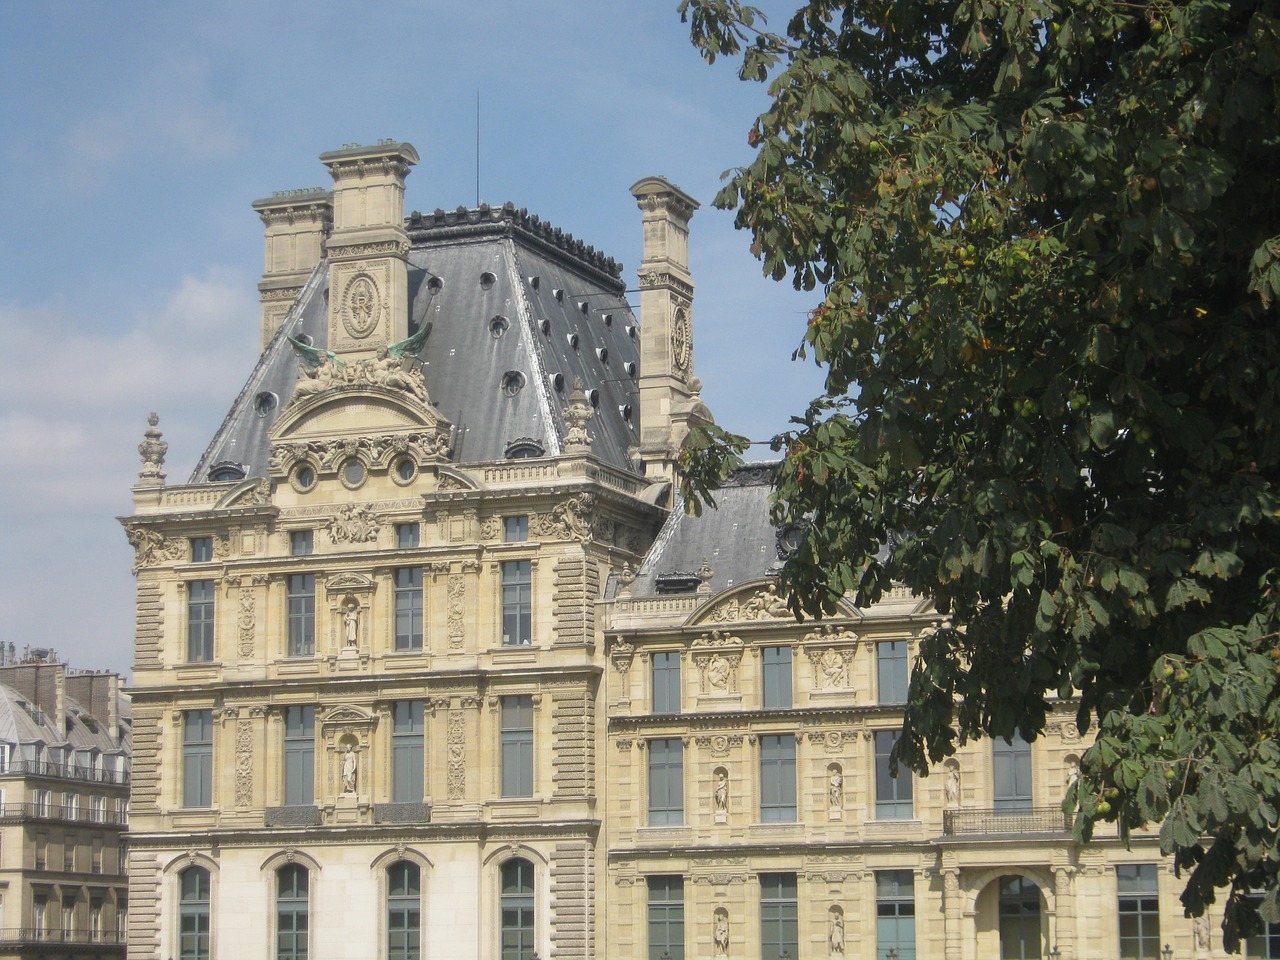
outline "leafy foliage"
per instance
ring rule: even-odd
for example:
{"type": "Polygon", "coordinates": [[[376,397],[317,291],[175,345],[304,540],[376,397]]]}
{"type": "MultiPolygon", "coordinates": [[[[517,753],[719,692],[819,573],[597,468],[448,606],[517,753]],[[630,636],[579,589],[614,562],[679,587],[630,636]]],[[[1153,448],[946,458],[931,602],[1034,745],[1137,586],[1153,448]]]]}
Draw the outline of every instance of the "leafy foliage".
{"type": "MultiPolygon", "coordinates": [[[[767,82],[773,103],[748,132],[753,162],[730,173],[716,204],[736,209],[767,274],[819,292],[801,348],[826,367],[825,394],[792,422],[776,484],[776,520],[810,520],[810,535],[781,574],[798,613],[828,613],[847,591],[871,603],[895,580],[933,599],[946,620],[921,643],[899,757],[920,770],[971,737],[1039,734],[1055,698],[1076,698],[1079,726],[1098,735],[1065,802],[1083,839],[1099,820],[1117,821],[1122,833],[1161,820],[1160,843],[1187,878],[1183,905],[1197,915],[1227,886],[1226,943],[1232,949],[1260,920],[1280,921],[1280,742],[1280,547],[1276,485],[1280,463],[1280,317],[1280,3],[1215,0],[846,0],[811,0],[777,34],[739,0],[685,0],[679,7],[704,58],[735,57],[743,79],[767,82]]],[[[706,492],[743,439],[702,433],[703,455],[689,458],[688,493],[706,492]]]]}

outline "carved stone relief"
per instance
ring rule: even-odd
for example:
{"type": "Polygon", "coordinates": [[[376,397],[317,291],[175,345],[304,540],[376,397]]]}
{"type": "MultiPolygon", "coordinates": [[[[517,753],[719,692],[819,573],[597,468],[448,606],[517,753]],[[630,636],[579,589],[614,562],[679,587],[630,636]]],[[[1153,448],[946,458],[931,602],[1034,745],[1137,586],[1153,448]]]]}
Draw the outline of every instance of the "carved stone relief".
{"type": "Polygon", "coordinates": [[[707,634],[703,634],[692,642],[692,658],[700,674],[700,689],[702,694],[736,694],[738,685],[738,671],[743,651],[743,642],[740,638],[728,635],[719,630],[714,630],[707,634]]]}
{"type": "Polygon", "coordinates": [[[368,506],[361,504],[347,504],[339,509],[337,513],[328,520],[327,531],[331,541],[335,544],[344,542],[355,543],[366,543],[375,540],[383,519],[368,506]]]}
{"type": "Polygon", "coordinates": [[[463,647],[465,636],[465,600],[466,588],[465,579],[461,574],[449,575],[447,589],[447,633],[450,650],[459,650],[463,647]]]}
{"type": "Polygon", "coordinates": [[[256,591],[248,586],[242,585],[239,591],[238,634],[238,654],[241,659],[247,659],[253,654],[256,619],[256,591]]]}
{"type": "Polygon", "coordinates": [[[251,719],[238,719],[236,726],[235,749],[235,805],[241,808],[252,806],[253,800],[253,783],[254,725],[251,719]]]}
{"type": "Polygon", "coordinates": [[[465,770],[466,714],[456,710],[449,712],[447,730],[447,795],[450,800],[460,800],[465,798],[465,770]]]}

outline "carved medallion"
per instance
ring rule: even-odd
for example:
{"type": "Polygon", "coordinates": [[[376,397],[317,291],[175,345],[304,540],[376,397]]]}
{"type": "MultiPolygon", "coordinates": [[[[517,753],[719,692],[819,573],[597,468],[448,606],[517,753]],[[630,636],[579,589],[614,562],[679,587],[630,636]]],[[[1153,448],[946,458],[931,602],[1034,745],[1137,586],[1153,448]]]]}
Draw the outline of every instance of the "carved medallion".
{"type": "Polygon", "coordinates": [[[348,334],[357,339],[367,338],[375,329],[382,310],[381,300],[376,284],[368,274],[359,273],[348,283],[344,296],[343,324],[348,334]]]}

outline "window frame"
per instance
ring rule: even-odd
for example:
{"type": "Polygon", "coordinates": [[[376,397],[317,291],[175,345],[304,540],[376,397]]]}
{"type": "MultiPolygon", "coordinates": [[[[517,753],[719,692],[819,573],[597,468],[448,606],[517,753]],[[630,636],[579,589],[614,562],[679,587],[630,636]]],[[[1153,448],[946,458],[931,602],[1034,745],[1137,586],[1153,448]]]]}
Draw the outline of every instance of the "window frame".
{"type": "Polygon", "coordinates": [[[313,806],[315,802],[315,759],[316,709],[314,705],[301,704],[284,706],[282,756],[282,773],[283,805],[288,806],[313,806]]]}
{"type": "Polygon", "coordinates": [[[873,731],[873,741],[875,764],[875,820],[909,820],[914,818],[914,801],[913,776],[906,766],[900,764],[896,778],[891,772],[890,754],[900,734],[896,729],[882,729],[873,731]]]}
{"type": "Polygon", "coordinates": [[[414,521],[395,524],[396,548],[402,550],[418,548],[421,544],[421,530],[420,523],[414,521]]]}
{"type": "Polygon", "coordinates": [[[876,896],[876,960],[885,960],[889,949],[894,949],[899,960],[914,960],[916,955],[915,934],[915,915],[916,911],[913,870],[875,870],[876,896]],[[893,937],[882,935],[886,928],[892,928],[893,937]],[[904,894],[904,885],[910,892],[909,896],[904,894]],[[904,935],[904,930],[909,930],[909,937],[904,935]]]}
{"type": "Polygon", "coordinates": [[[646,877],[646,941],[649,960],[664,960],[664,954],[671,960],[685,960],[685,914],[684,877],[677,875],[651,875],[646,877]],[[660,938],[654,936],[655,929],[661,929],[665,935],[660,938]]]}
{"type": "Polygon", "coordinates": [[[907,703],[910,675],[909,666],[910,656],[909,641],[904,639],[878,641],[876,645],[876,686],[877,702],[882,705],[900,705],[907,703]]]}
{"type": "Polygon", "coordinates": [[[310,871],[301,863],[287,863],[275,871],[275,913],[275,960],[309,960],[310,911],[310,871]],[[292,878],[290,889],[291,896],[285,896],[286,877],[292,878]],[[291,938],[292,945],[286,948],[285,937],[291,938]],[[300,876],[302,881],[300,894],[297,880],[300,876]],[[287,932],[285,921],[287,917],[290,922],[287,932]],[[298,923],[301,917],[301,930],[298,923]]]}
{"type": "Polygon", "coordinates": [[[758,874],[760,923],[760,946],[762,959],[783,956],[784,952],[794,959],[799,957],[798,883],[796,873],[780,872],[768,872],[758,874]]]}
{"type": "Polygon", "coordinates": [[[287,638],[287,656],[291,658],[314,657],[316,648],[316,575],[312,573],[287,574],[286,587],[286,597],[288,621],[287,638]]]}
{"type": "Polygon", "coordinates": [[[797,739],[794,733],[762,734],[758,738],[759,754],[760,819],[762,823],[797,822],[797,739]]]}
{"type": "Polygon", "coordinates": [[[682,656],[679,650],[655,651],[650,656],[651,712],[658,714],[680,714],[682,706],[682,656]]]}
{"type": "Polygon", "coordinates": [[[1161,943],[1158,867],[1154,864],[1116,864],[1115,869],[1117,896],[1116,902],[1119,956],[1122,960],[1159,960],[1161,943]],[[1126,933],[1126,918],[1136,922],[1136,932],[1126,933]],[[1126,953],[1126,943],[1136,948],[1126,953]]]}
{"type": "Polygon", "coordinates": [[[425,795],[425,702],[421,700],[400,700],[392,703],[392,762],[391,766],[392,802],[405,803],[421,802],[425,795]]]}
{"type": "Polygon", "coordinates": [[[397,567],[393,574],[394,630],[394,649],[398,652],[414,652],[423,650],[424,638],[424,613],[423,566],[397,567]]]}
{"type": "Polygon", "coordinates": [[[684,815],[683,739],[677,738],[652,738],[646,742],[647,764],[647,826],[676,826],[685,824],[684,815]]]}
{"type": "Polygon", "coordinates": [[[181,870],[177,876],[178,897],[177,954],[176,960],[210,960],[212,943],[211,909],[212,905],[212,874],[206,867],[196,864],[181,870]],[[192,896],[188,896],[188,876],[194,880],[192,896]],[[192,921],[193,929],[188,932],[188,921],[192,921]],[[203,876],[203,884],[199,883],[203,876]]]}
{"type": "Polygon", "coordinates": [[[500,778],[500,796],[505,799],[531,798],[534,794],[534,721],[533,698],[532,694],[513,694],[500,697],[499,704],[500,778]]]}
{"type": "Polygon", "coordinates": [[[186,581],[187,607],[187,630],[186,663],[212,662],[214,658],[214,634],[216,589],[214,580],[209,579],[186,581]]]}
{"type": "Polygon", "coordinates": [[[181,807],[189,809],[210,808],[213,804],[213,712],[209,709],[184,711],[182,715],[182,774],[181,807]]]}
{"type": "Polygon", "coordinates": [[[203,536],[189,538],[190,554],[190,563],[207,563],[213,561],[213,536],[203,536]]]}
{"type": "Polygon", "coordinates": [[[499,869],[499,931],[498,954],[500,960],[533,960],[537,953],[537,916],[536,912],[537,874],[533,862],[523,857],[514,857],[505,861],[499,869]],[[509,945],[508,941],[513,938],[515,942],[509,945]]]}
{"type": "Polygon", "coordinates": [[[532,559],[513,559],[501,561],[501,603],[502,607],[501,628],[503,646],[526,646],[532,644],[532,559]]]}
{"type": "Polygon", "coordinates": [[[1031,745],[1015,732],[1010,742],[1000,737],[992,739],[992,794],[994,810],[1012,813],[1023,813],[1032,811],[1034,802],[1034,787],[1031,745]]]}
{"type": "Polygon", "coordinates": [[[788,645],[769,645],[761,648],[762,700],[762,708],[766,710],[784,710],[792,708],[794,701],[793,678],[793,654],[792,647],[788,645]]]}

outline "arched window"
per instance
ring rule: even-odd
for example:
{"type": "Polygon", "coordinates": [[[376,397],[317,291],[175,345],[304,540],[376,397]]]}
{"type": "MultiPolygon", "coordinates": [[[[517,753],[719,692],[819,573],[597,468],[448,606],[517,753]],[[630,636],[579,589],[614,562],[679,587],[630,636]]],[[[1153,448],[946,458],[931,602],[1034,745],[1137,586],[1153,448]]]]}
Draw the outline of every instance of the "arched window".
{"type": "Polygon", "coordinates": [[[1002,960],[1041,960],[1041,904],[1040,891],[1036,884],[1020,876],[1005,876],[1000,879],[999,896],[999,925],[1002,960]]]}
{"type": "Polygon", "coordinates": [[[288,864],[277,872],[276,904],[277,960],[307,960],[308,955],[309,907],[309,877],[307,869],[299,864],[288,864]]]}
{"type": "Polygon", "coordinates": [[[501,872],[501,960],[531,960],[535,955],[534,932],[534,867],[528,860],[517,858],[504,863],[501,872]]]}
{"type": "Polygon", "coordinates": [[[420,869],[416,864],[406,861],[397,861],[387,869],[387,902],[388,960],[420,960],[420,933],[421,911],[420,901],[421,879],[420,869]]]}
{"type": "Polygon", "coordinates": [[[191,866],[179,873],[180,902],[179,907],[179,960],[210,960],[210,875],[208,870],[198,866],[191,866]]]}

